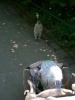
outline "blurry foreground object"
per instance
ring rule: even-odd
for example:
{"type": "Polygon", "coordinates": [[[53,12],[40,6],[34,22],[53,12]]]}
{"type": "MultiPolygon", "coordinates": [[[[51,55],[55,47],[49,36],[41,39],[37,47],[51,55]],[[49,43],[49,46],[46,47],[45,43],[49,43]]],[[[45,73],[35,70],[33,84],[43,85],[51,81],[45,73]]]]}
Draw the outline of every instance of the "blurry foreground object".
{"type": "Polygon", "coordinates": [[[68,83],[67,81],[69,87],[70,85],[71,89],[70,88],[66,89],[64,88],[66,87],[62,88],[56,88],[48,89],[40,91],[38,87],[39,81],[39,79],[37,75],[38,75],[38,71],[42,69],[41,68],[42,64],[46,61],[39,61],[37,62],[32,64],[28,67],[26,68],[28,69],[24,69],[23,72],[23,78],[24,90],[25,100],[73,100],[71,99],[75,100],[75,91],[74,93],[75,89],[75,83],[74,85],[75,81],[75,74],[70,72],[69,74],[69,68],[68,71],[66,67],[66,71],[64,67],[60,65],[60,64],[57,64],[57,66],[59,65],[60,67],[58,68],[61,68],[62,72],[62,73],[65,72],[64,73],[63,78],[66,78],[66,80],[63,79],[63,81],[62,83],[65,83],[67,79],[68,80],[69,79],[68,83]],[[63,67],[64,69],[65,70],[63,71],[63,67]]]}

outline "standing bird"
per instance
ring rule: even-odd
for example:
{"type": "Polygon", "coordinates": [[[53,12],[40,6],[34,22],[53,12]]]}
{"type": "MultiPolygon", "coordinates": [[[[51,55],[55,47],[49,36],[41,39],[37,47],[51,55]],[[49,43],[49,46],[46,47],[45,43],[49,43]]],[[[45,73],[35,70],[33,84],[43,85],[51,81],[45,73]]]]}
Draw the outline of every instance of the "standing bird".
{"type": "Polygon", "coordinates": [[[35,39],[40,39],[43,31],[43,26],[40,21],[39,16],[38,12],[37,14],[36,12],[37,22],[34,27],[34,35],[35,39]]]}

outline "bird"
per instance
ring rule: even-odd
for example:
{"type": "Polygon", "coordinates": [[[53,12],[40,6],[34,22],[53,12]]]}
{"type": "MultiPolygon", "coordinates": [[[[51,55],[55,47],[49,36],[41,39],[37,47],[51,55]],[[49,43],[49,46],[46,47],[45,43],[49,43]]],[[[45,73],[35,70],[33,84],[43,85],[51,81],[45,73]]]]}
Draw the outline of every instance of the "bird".
{"type": "Polygon", "coordinates": [[[35,40],[38,39],[40,39],[43,32],[43,26],[41,22],[40,23],[39,14],[37,12],[36,15],[37,21],[34,27],[34,34],[35,40]]]}

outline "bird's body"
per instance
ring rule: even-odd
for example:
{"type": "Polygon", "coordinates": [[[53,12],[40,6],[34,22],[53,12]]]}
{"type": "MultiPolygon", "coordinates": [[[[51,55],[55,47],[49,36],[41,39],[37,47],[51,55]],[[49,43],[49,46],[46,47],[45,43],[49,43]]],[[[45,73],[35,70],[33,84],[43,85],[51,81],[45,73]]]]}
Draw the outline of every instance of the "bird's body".
{"type": "Polygon", "coordinates": [[[34,33],[35,39],[40,39],[43,31],[43,25],[41,23],[37,22],[34,27],[34,33]]]}

